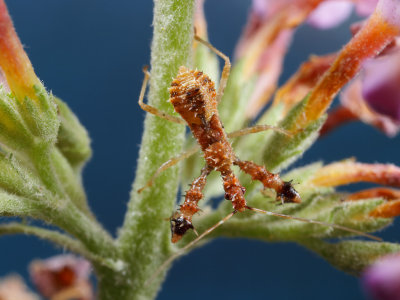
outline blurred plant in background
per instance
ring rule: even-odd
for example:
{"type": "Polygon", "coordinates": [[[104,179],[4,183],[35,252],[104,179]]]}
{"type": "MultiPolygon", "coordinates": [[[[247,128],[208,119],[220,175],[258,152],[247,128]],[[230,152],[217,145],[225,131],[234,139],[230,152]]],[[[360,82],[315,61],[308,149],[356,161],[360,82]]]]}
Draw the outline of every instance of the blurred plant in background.
{"type": "MultiPolygon", "coordinates": [[[[1,234],[31,234],[50,241],[86,258],[64,256],[33,262],[30,268],[32,279],[41,295],[53,299],[93,299],[95,294],[88,278],[92,267],[97,279],[97,298],[102,299],[147,299],[155,297],[166,274],[165,270],[149,285],[148,280],[165,261],[193,239],[191,233],[176,245],[171,244],[168,223],[163,220],[174,210],[178,188],[184,187],[198,175],[205,162],[200,155],[194,155],[183,162],[181,166],[168,169],[159,176],[152,187],[137,193],[162,163],[196,144],[183,126],[147,114],[136,174],[125,219],[115,239],[96,220],[88,206],[81,180],[82,169],[91,155],[90,139],[85,129],[65,103],[48,92],[36,76],[12,25],[4,0],[0,0],[0,81],[0,213],[4,220],[0,227],[1,234]],[[10,222],[7,217],[18,217],[10,222]]],[[[267,124],[281,127],[292,133],[290,137],[277,132],[265,132],[234,139],[233,144],[239,157],[265,165],[271,172],[283,172],[316,141],[320,132],[327,133],[346,121],[359,120],[371,124],[390,136],[397,134],[400,122],[399,62],[400,4],[398,0],[363,1],[305,0],[276,1],[270,0],[254,0],[247,24],[237,46],[231,75],[219,109],[227,133],[252,124],[267,124]],[[306,21],[321,29],[335,26],[349,16],[353,8],[366,19],[352,26],[353,38],[340,51],[322,56],[311,56],[285,84],[277,87],[285,56],[297,27],[306,21]],[[327,110],[338,93],[344,87],[340,107],[327,114],[327,110]]],[[[374,232],[388,226],[400,212],[400,168],[390,164],[368,164],[350,159],[325,165],[320,162],[292,170],[282,175],[285,180],[293,180],[302,198],[302,203],[278,205],[270,191],[260,191],[260,186],[241,173],[240,179],[246,188],[246,198],[249,205],[293,216],[336,224],[365,232],[374,232]],[[336,187],[357,182],[369,182],[388,187],[376,187],[350,194],[336,191],[336,187]]],[[[149,103],[170,114],[173,107],[166,101],[171,80],[181,65],[202,70],[217,82],[220,66],[215,55],[202,45],[193,42],[193,27],[202,38],[207,39],[207,25],[203,10],[203,1],[156,0],[154,10],[154,34],[152,46],[149,103]]],[[[351,233],[329,227],[249,213],[239,214],[203,239],[203,243],[219,236],[254,238],[267,241],[290,241],[298,243],[322,256],[334,266],[351,274],[358,275],[380,257],[400,251],[400,244],[349,239],[351,233]]],[[[202,204],[203,212],[194,219],[195,228],[202,232],[220,220],[233,209],[225,200],[213,209],[209,199],[223,195],[219,176],[210,177],[202,204]]],[[[0,281],[0,298],[17,299],[37,299],[16,276],[0,281]]],[[[373,290],[379,280],[365,279],[366,284],[373,290]]],[[[367,271],[366,278],[377,278],[374,271],[367,271]]]]}

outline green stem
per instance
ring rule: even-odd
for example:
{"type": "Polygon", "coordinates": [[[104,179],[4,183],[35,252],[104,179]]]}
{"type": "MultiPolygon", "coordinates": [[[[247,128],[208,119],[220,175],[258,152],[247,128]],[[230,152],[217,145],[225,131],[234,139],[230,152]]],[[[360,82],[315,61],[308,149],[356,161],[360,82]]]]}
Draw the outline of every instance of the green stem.
{"type": "Polygon", "coordinates": [[[71,201],[82,211],[86,213],[89,217],[94,218],[94,217],[89,207],[86,199],[86,195],[82,185],[80,175],[75,172],[67,160],[58,148],[54,147],[53,148],[50,154],[50,157],[54,172],[55,172],[54,176],[58,181],[62,183],[62,186],[71,201]]]}
{"type": "MultiPolygon", "coordinates": [[[[111,295],[115,298],[113,291],[118,294],[118,299],[129,299],[150,298],[154,297],[162,280],[158,279],[155,283],[145,287],[144,283],[154,272],[157,268],[171,253],[171,245],[169,239],[169,224],[165,221],[174,209],[178,184],[178,168],[172,168],[166,171],[158,178],[153,186],[138,195],[137,190],[143,186],[161,164],[181,151],[184,140],[184,126],[173,123],[147,114],[145,121],[145,126],[135,179],[127,212],[118,242],[124,254],[124,259],[129,265],[129,272],[124,280],[130,284],[128,289],[114,287],[111,273],[107,278],[99,276],[100,290],[100,299],[107,299],[111,295]]],[[[149,99],[149,103],[168,113],[173,113],[172,106],[166,101],[169,97],[168,90],[172,78],[176,76],[179,66],[188,64],[192,47],[194,0],[181,1],[177,0],[156,0],[154,10],[154,36],[152,44],[151,76],[149,99]]]]}
{"type": "Polygon", "coordinates": [[[15,222],[11,222],[0,226],[0,235],[17,234],[27,234],[34,235],[42,239],[50,241],[57,245],[79,254],[94,262],[101,264],[106,264],[101,257],[97,256],[90,252],[83,246],[81,242],[67,235],[57,231],[51,230],[30,225],[27,225],[15,222]]]}
{"type": "Polygon", "coordinates": [[[117,257],[117,249],[111,236],[103,229],[101,225],[91,218],[89,217],[72,203],[68,200],[64,201],[59,201],[57,207],[50,207],[48,212],[46,214],[49,222],[61,228],[68,233],[80,240],[90,252],[108,258],[113,259],[117,257]]]}

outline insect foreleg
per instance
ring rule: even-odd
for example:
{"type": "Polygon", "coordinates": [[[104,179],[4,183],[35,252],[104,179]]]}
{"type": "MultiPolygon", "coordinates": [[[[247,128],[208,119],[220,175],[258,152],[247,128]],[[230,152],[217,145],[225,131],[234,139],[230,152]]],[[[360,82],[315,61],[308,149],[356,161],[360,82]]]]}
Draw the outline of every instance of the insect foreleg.
{"type": "Polygon", "coordinates": [[[269,130],[273,130],[291,137],[292,134],[289,132],[279,127],[270,125],[257,125],[255,126],[249,127],[235,131],[232,132],[227,134],[228,138],[233,138],[243,136],[249,134],[256,133],[269,130]]]}
{"type": "Polygon", "coordinates": [[[225,62],[223,69],[218,87],[218,89],[216,99],[217,103],[219,103],[223,95],[225,87],[226,87],[230,72],[231,67],[230,58],[218,50],[208,42],[200,38],[199,36],[195,35],[194,39],[206,46],[217,55],[221,57],[225,62]]]}
{"type": "Polygon", "coordinates": [[[144,97],[148,81],[150,77],[150,73],[148,72],[148,68],[147,66],[143,68],[144,75],[145,74],[141,89],[141,90],[138,102],[139,106],[145,111],[152,114],[169,121],[180,124],[186,125],[186,122],[180,118],[170,115],[164,112],[153,106],[147,104],[143,102],[144,97]]]}
{"type": "Polygon", "coordinates": [[[145,189],[152,186],[152,185],[154,181],[162,172],[175,165],[181,161],[193,155],[199,151],[199,145],[198,147],[197,145],[192,148],[184,152],[177,156],[170,159],[162,164],[156,171],[143,187],[138,190],[138,193],[140,193],[145,189]]]}

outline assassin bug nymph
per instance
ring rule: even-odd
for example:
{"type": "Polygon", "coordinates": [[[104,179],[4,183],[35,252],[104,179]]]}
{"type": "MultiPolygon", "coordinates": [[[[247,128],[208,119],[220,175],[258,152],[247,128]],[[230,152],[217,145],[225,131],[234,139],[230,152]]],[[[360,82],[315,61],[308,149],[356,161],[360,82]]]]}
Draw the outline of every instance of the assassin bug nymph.
{"type": "MultiPolygon", "coordinates": [[[[144,68],[145,77],[139,99],[139,104],[142,109],[157,116],[176,123],[188,125],[194,137],[197,141],[204,156],[206,164],[199,177],[194,180],[185,194],[185,201],[170,219],[172,236],[171,241],[174,243],[180,240],[189,229],[194,229],[192,218],[199,210],[198,203],[203,197],[202,191],[205,186],[207,177],[214,170],[221,174],[226,199],[232,202],[233,212],[195,239],[189,246],[222,224],[236,213],[251,210],[279,217],[291,219],[333,227],[377,239],[377,238],[355,230],[338,225],[284,215],[266,211],[248,206],[245,199],[245,189],[241,184],[231,168],[234,164],[252,177],[252,179],[260,181],[264,187],[276,190],[277,200],[283,203],[301,203],[301,198],[290,182],[283,181],[278,174],[271,173],[263,166],[258,165],[250,161],[242,161],[235,155],[228,138],[258,132],[269,129],[274,129],[287,134],[286,132],[273,126],[261,125],[240,130],[230,134],[226,134],[221,123],[217,107],[222,97],[229,76],[231,64],[228,57],[216,49],[208,42],[195,35],[195,40],[205,45],[225,61],[217,92],[215,89],[214,84],[210,78],[202,72],[197,70],[191,70],[183,66],[180,67],[177,75],[171,84],[169,101],[173,105],[176,112],[180,114],[182,118],[169,115],[143,102],[145,92],[150,73],[144,68]]],[[[199,148],[194,148],[170,160],[163,164],[145,186],[138,191],[139,193],[145,188],[151,186],[156,176],[164,170],[196,152],[199,148]]]]}
{"type": "Polygon", "coordinates": [[[171,84],[169,101],[173,105],[175,110],[182,118],[169,115],[143,102],[147,84],[150,74],[145,66],[143,70],[145,74],[138,103],[142,109],[166,120],[181,124],[188,125],[199,146],[195,147],[162,164],[145,186],[138,190],[139,194],[144,188],[151,186],[155,178],[164,170],[174,165],[197,152],[200,148],[203,153],[206,164],[199,177],[194,180],[185,194],[185,201],[170,219],[172,236],[171,241],[177,243],[189,229],[194,229],[192,218],[199,210],[198,203],[203,197],[202,191],[205,187],[207,176],[213,171],[219,171],[223,180],[223,186],[225,193],[225,199],[232,202],[233,211],[225,217],[182,248],[163,263],[147,282],[151,282],[169,263],[218,227],[238,212],[249,210],[273,216],[326,226],[350,232],[377,240],[381,239],[366,233],[339,225],[272,212],[248,206],[245,199],[245,189],[241,184],[231,168],[234,164],[252,177],[252,179],[260,181],[264,187],[275,190],[277,200],[283,202],[301,203],[301,198],[290,182],[283,181],[278,174],[271,173],[264,167],[249,161],[242,161],[236,156],[228,139],[269,129],[273,129],[285,134],[290,134],[285,131],[274,126],[262,125],[251,127],[227,134],[224,130],[218,114],[217,106],[221,99],[228,80],[231,65],[228,57],[219,51],[206,41],[195,35],[194,39],[206,46],[225,61],[217,92],[211,79],[201,71],[189,69],[183,66],[180,67],[177,75],[171,84]]]}

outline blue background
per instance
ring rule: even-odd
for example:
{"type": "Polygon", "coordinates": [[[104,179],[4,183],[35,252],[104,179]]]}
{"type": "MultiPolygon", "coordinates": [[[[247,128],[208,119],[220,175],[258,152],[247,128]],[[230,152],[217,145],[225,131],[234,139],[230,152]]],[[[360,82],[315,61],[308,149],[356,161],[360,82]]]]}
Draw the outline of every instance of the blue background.
{"type": "MultiPolygon", "coordinates": [[[[149,63],[149,53],[152,31],[152,1],[110,0],[16,0],[7,2],[18,32],[38,75],[48,88],[68,103],[89,131],[93,142],[94,155],[84,172],[84,180],[90,203],[95,213],[107,229],[114,233],[121,224],[134,174],[141,135],[144,114],[136,104],[142,78],[141,66],[149,63]]],[[[234,299],[364,299],[357,279],[334,269],[314,254],[293,244],[269,244],[255,241],[219,239],[187,255],[174,264],[160,294],[158,299],[174,299],[183,297],[193,299],[227,297],[234,299]]],[[[390,162],[400,165],[399,150],[400,138],[389,139],[373,129],[360,123],[354,123],[341,128],[314,145],[297,165],[301,165],[321,159],[327,162],[355,156],[362,162],[390,162]]],[[[210,40],[219,49],[231,56],[247,16],[250,0],[209,0],[206,4],[210,40]]],[[[346,24],[337,29],[326,31],[317,31],[305,25],[299,30],[285,63],[285,71],[282,77],[282,82],[298,68],[299,63],[307,58],[310,53],[321,54],[336,50],[347,41],[349,36],[346,24]]],[[[44,258],[59,252],[46,242],[26,235],[0,238],[0,277],[15,271],[27,278],[27,266],[33,257],[44,258]]],[[[387,241],[399,241],[395,226],[381,234],[387,241]]]]}

